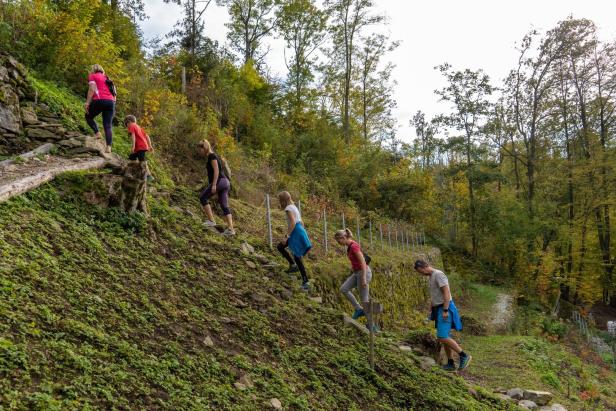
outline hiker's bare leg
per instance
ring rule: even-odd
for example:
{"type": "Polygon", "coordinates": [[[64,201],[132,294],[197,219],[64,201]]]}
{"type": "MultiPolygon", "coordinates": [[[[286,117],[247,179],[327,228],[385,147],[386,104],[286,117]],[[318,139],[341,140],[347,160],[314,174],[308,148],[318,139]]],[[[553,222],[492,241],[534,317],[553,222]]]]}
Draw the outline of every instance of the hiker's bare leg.
{"type": "MultiPolygon", "coordinates": [[[[445,346],[446,354],[448,350],[448,349],[454,351],[459,354],[459,353],[463,351],[461,347],[458,345],[456,341],[450,338],[439,338],[438,341],[445,346]]],[[[448,358],[452,358],[449,356],[449,352],[448,354],[448,358]]]]}
{"type": "Polygon", "coordinates": [[[229,229],[232,230],[233,230],[233,221],[232,214],[228,214],[224,216],[224,218],[229,229]]]}
{"type": "Polygon", "coordinates": [[[212,209],[210,205],[211,204],[207,204],[203,206],[202,207],[204,212],[206,216],[209,221],[214,221],[214,217],[212,209]]]}
{"type": "Polygon", "coordinates": [[[448,345],[444,344],[443,345],[445,352],[446,355],[449,360],[452,360],[453,358],[453,354],[452,350],[448,345]]]}

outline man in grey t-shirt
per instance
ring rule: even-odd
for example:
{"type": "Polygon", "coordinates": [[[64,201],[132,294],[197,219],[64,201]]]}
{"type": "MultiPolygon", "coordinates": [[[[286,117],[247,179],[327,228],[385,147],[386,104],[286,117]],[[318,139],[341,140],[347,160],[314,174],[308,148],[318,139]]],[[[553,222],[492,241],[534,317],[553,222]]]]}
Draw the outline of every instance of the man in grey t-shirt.
{"type": "Polygon", "coordinates": [[[429,288],[432,308],[430,318],[435,321],[435,325],[437,330],[437,339],[444,346],[448,359],[448,364],[442,367],[446,370],[451,371],[457,370],[453,358],[453,351],[459,354],[460,359],[459,364],[459,370],[465,369],[469,364],[473,357],[464,352],[460,346],[450,335],[452,328],[460,331],[462,327],[459,315],[452,299],[448,280],[447,276],[441,271],[437,270],[432,267],[425,261],[421,260],[417,260],[414,265],[415,270],[421,274],[429,277],[429,288]]]}

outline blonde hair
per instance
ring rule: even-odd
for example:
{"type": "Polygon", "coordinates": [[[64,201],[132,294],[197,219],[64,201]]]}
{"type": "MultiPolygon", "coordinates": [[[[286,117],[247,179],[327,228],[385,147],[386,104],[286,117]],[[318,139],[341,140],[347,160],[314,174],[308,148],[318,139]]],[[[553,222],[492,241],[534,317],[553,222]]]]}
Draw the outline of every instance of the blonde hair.
{"type": "Polygon", "coordinates": [[[336,231],[334,235],[335,238],[338,239],[347,238],[345,239],[353,238],[353,235],[351,231],[347,228],[345,229],[336,231]]]}
{"type": "Polygon", "coordinates": [[[103,68],[100,64],[93,64],[91,68],[92,73],[96,73],[99,72],[104,74],[105,72],[103,68]]]}
{"type": "Polygon", "coordinates": [[[207,152],[205,153],[209,154],[213,152],[211,145],[208,140],[204,139],[197,144],[198,147],[202,148],[207,152]]]}
{"type": "Polygon", "coordinates": [[[137,121],[135,116],[133,115],[127,115],[124,120],[124,125],[126,126],[130,123],[136,123],[137,121]]]}
{"type": "Polygon", "coordinates": [[[286,207],[293,202],[291,194],[287,191],[283,191],[278,194],[278,198],[282,208],[286,208],[286,207]]]}

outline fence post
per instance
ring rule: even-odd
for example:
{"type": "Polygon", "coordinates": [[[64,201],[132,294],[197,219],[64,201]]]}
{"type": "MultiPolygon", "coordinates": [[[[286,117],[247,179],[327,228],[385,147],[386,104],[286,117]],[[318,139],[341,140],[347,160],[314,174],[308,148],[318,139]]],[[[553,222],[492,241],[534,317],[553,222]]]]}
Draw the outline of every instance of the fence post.
{"type": "Polygon", "coordinates": [[[185,95],[186,95],[186,82],[187,84],[186,77],[186,68],[184,67],[182,67],[181,80],[181,86],[182,94],[185,95]]]}
{"type": "Polygon", "coordinates": [[[344,212],[342,212],[342,229],[345,230],[346,228],[345,217],[344,212]]]}
{"type": "Polygon", "coordinates": [[[298,210],[300,214],[300,216],[302,215],[302,211],[301,200],[298,200],[298,210]]]}
{"type": "Polygon", "coordinates": [[[379,223],[380,242],[381,246],[381,251],[385,250],[384,249],[383,240],[383,236],[382,223],[379,223]]]}
{"type": "Polygon", "coordinates": [[[328,239],[327,220],[327,213],[325,209],[323,213],[324,229],[324,238],[325,252],[328,253],[328,239]]]}
{"type": "Polygon", "coordinates": [[[357,241],[360,246],[361,246],[361,236],[359,220],[359,213],[356,217],[356,221],[357,237],[357,241]]]}
{"type": "Polygon", "coordinates": [[[388,235],[389,247],[391,250],[392,245],[391,236],[391,227],[390,223],[388,223],[387,227],[388,235]]]}
{"type": "Polygon", "coordinates": [[[270,205],[270,198],[269,194],[266,194],[266,209],[267,207],[266,217],[268,232],[268,240],[270,249],[274,248],[273,247],[272,228],[271,222],[270,205]]]}
{"type": "Polygon", "coordinates": [[[373,243],[372,223],[370,219],[369,222],[369,237],[370,247],[372,247],[373,243]]]}
{"type": "Polygon", "coordinates": [[[405,248],[406,253],[407,252],[409,251],[408,240],[408,233],[405,227],[405,230],[403,232],[403,240],[405,248]]]}
{"type": "Polygon", "coordinates": [[[408,251],[412,251],[409,240],[409,235],[407,230],[406,235],[406,239],[407,249],[408,251]]]}
{"type": "Polygon", "coordinates": [[[399,224],[396,224],[396,250],[398,251],[400,250],[399,239],[399,224]]]}

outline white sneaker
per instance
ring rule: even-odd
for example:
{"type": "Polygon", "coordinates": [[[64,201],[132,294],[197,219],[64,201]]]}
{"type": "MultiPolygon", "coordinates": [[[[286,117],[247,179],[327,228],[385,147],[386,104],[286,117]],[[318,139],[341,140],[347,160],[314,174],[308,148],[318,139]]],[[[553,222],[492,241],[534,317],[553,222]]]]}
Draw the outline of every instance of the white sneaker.
{"type": "Polygon", "coordinates": [[[227,228],[222,234],[226,236],[235,236],[236,234],[235,230],[227,228]]]}
{"type": "Polygon", "coordinates": [[[217,225],[214,221],[208,220],[207,220],[202,224],[206,227],[215,227],[217,225]]]}

